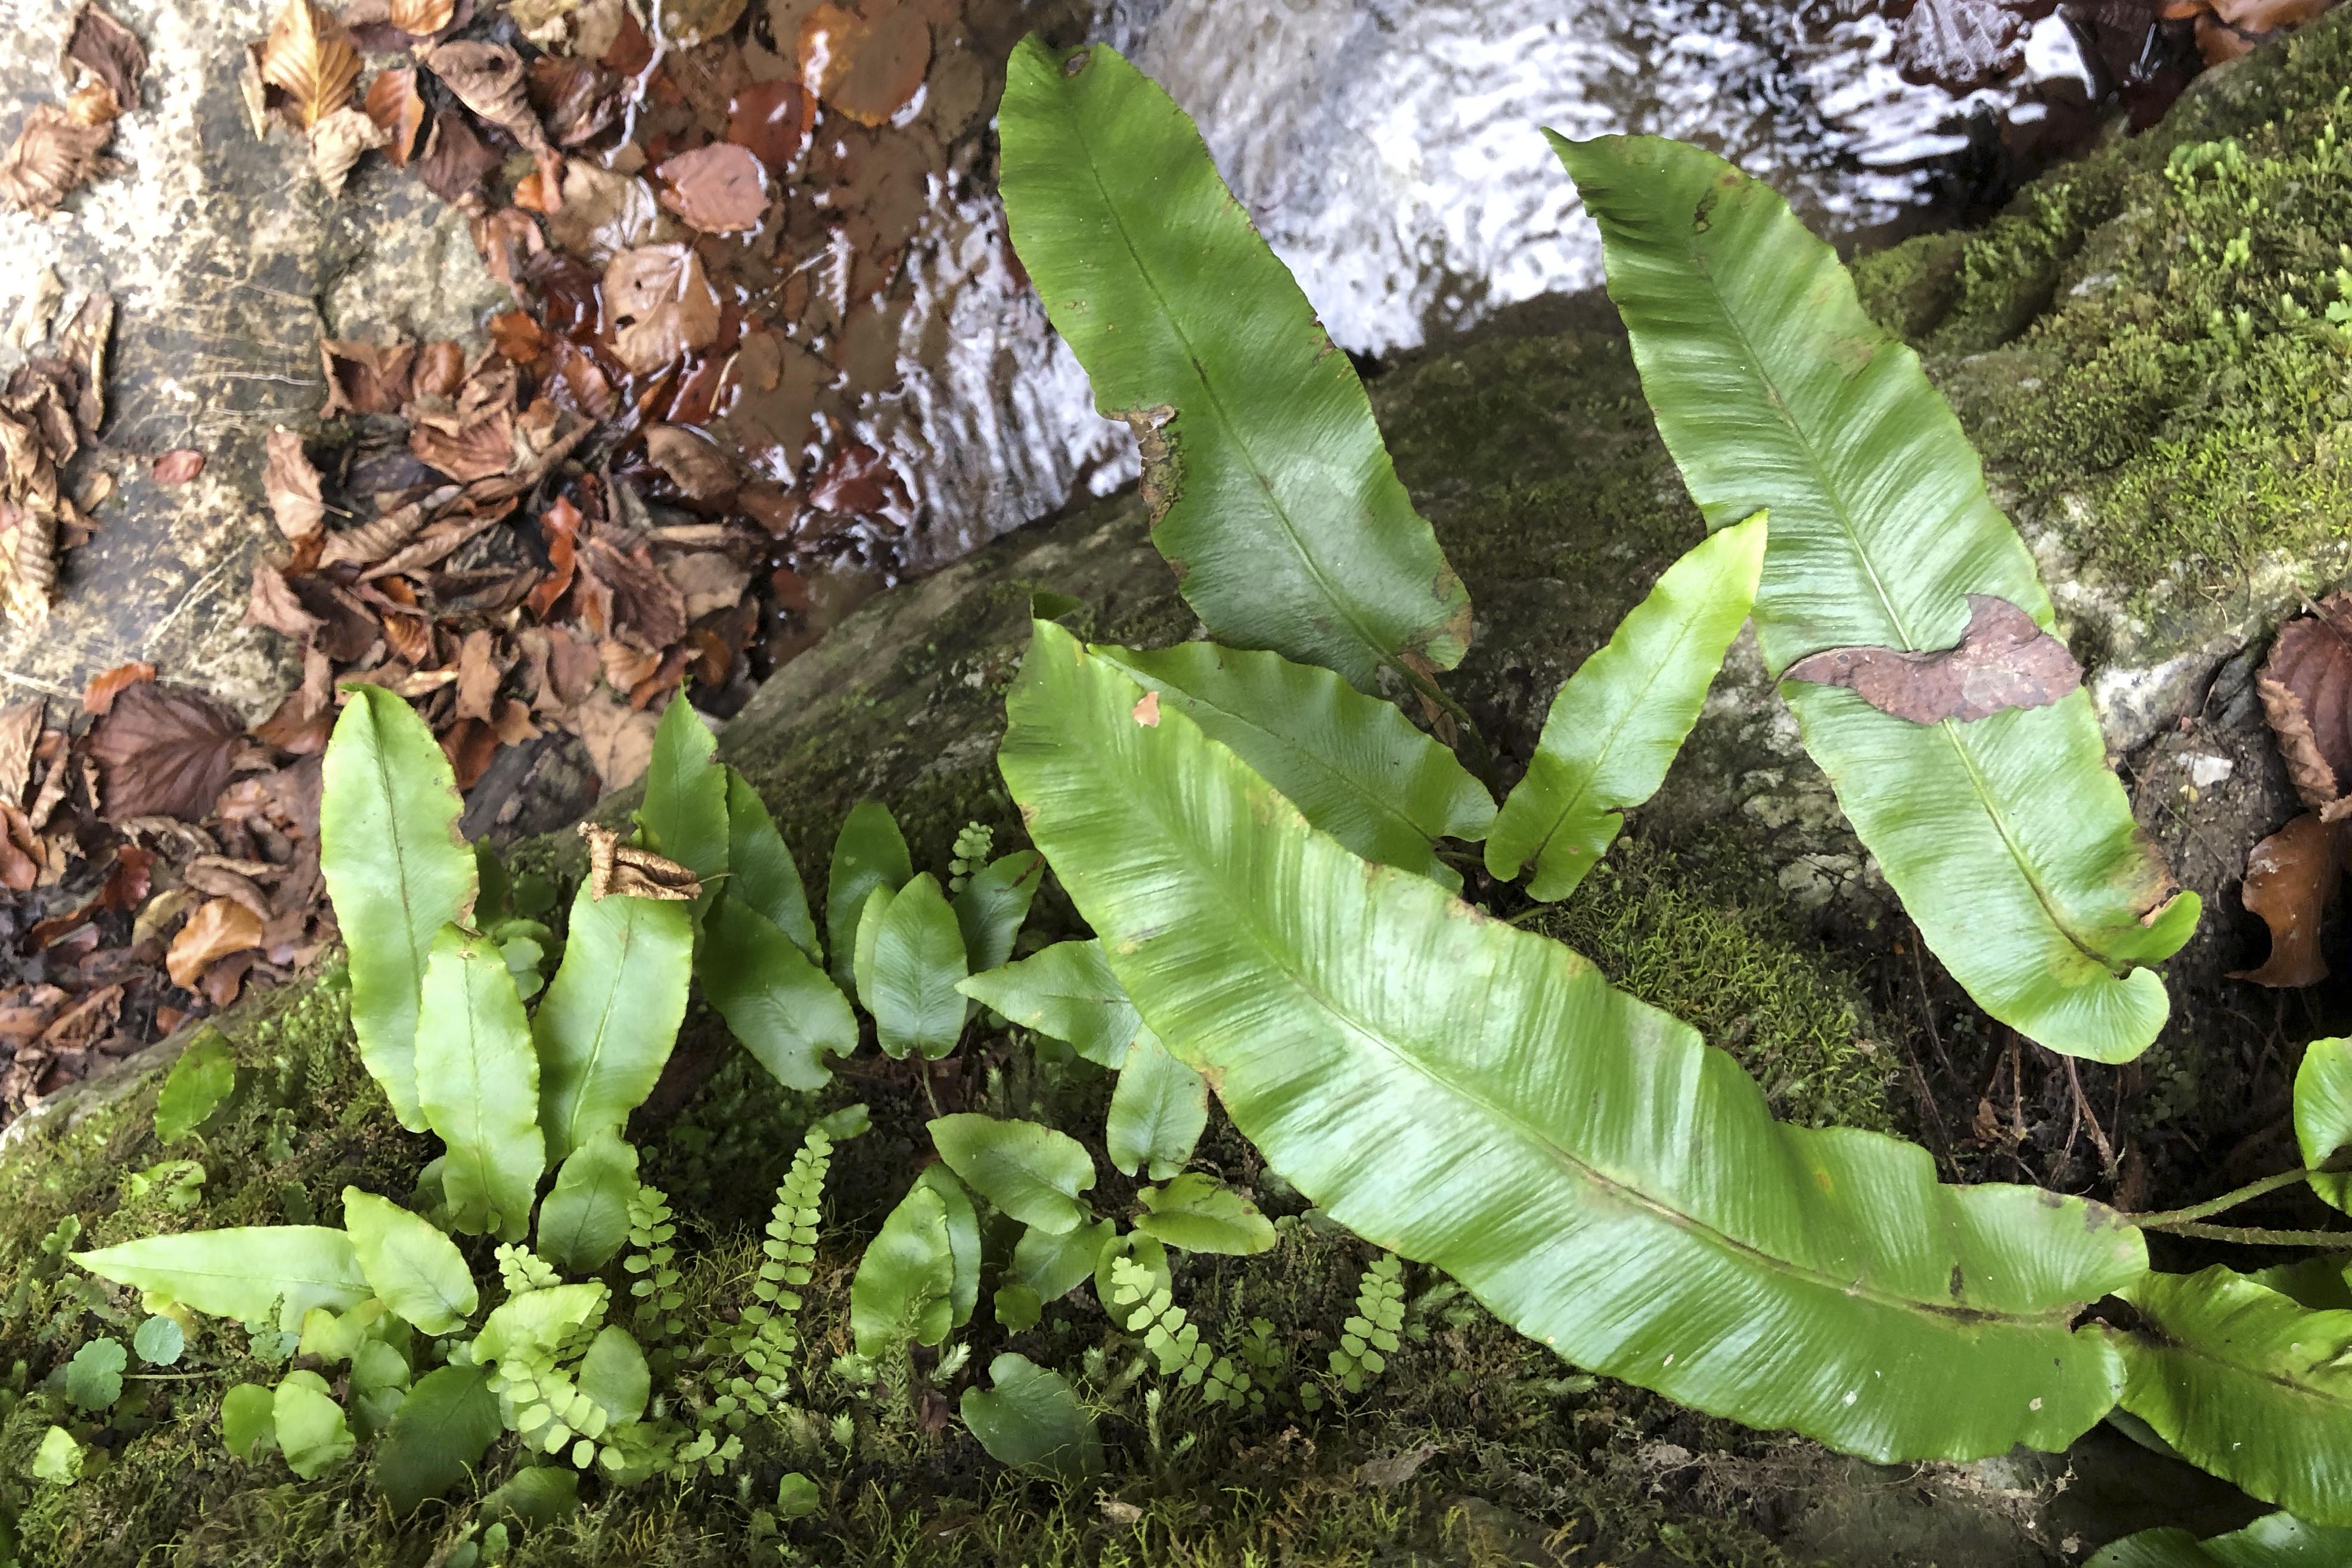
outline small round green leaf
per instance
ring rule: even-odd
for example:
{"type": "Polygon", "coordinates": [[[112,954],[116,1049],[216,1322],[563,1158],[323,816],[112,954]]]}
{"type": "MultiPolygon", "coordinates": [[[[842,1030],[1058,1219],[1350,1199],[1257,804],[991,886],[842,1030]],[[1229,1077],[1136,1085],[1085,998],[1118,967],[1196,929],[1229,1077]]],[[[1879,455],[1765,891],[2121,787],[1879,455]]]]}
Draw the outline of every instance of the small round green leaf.
{"type": "Polygon", "coordinates": [[[1202,1174],[1190,1173],[1179,1176],[1163,1187],[1144,1187],[1137,1195],[1148,1212],[1135,1222],[1138,1229],[1169,1245],[1188,1251],[1244,1256],[1268,1250],[1276,1244],[1274,1226],[1244,1197],[1202,1174]]]}
{"type": "Polygon", "coordinates": [[[80,1478],[84,1457],[82,1448],[64,1427],[52,1425],[47,1430],[32,1461],[31,1472],[36,1479],[54,1484],[70,1486],[80,1478]]]}
{"type": "Polygon", "coordinates": [[[1093,1420],[1066,1378],[1014,1353],[997,1355],[990,1366],[992,1390],[968,1389],[961,1397],[961,1411],[967,1425],[990,1455],[1010,1467],[1038,1469],[1069,1480],[1080,1480],[1102,1469],[1103,1457],[1093,1420]]]}
{"type": "Polygon", "coordinates": [[[304,1479],[313,1479],[348,1457],[355,1447],[343,1410],[334,1400],[324,1379],[315,1373],[298,1371],[288,1375],[277,1389],[273,1407],[276,1438],[290,1469],[304,1479]]]}
{"type": "Polygon", "coordinates": [[[1088,1218],[1088,1209],[1077,1195],[1093,1187],[1097,1176],[1089,1155],[1073,1137],[1039,1124],[1018,1120],[1001,1120],[974,1113],[963,1113],[935,1119],[928,1124],[935,1147],[954,1172],[1000,1209],[1023,1223],[1055,1234],[1072,1231],[1088,1218]]]}
{"type": "Polygon", "coordinates": [[[119,1342],[108,1336],[86,1342],[75,1354],[67,1368],[67,1396],[72,1404],[89,1413],[109,1409],[120,1397],[122,1391],[122,1373],[128,1363],[128,1354],[119,1342]]]}
{"type": "Polygon", "coordinates": [[[244,1383],[229,1389],[222,1399],[220,1416],[223,1443],[237,1458],[249,1462],[267,1448],[275,1446],[274,1393],[269,1387],[244,1383]]]}
{"type": "Polygon", "coordinates": [[[184,1332],[177,1322],[168,1316],[155,1315],[145,1320],[134,1333],[131,1346],[142,1361],[148,1365],[167,1366],[177,1363],[184,1349],[184,1332]]]}

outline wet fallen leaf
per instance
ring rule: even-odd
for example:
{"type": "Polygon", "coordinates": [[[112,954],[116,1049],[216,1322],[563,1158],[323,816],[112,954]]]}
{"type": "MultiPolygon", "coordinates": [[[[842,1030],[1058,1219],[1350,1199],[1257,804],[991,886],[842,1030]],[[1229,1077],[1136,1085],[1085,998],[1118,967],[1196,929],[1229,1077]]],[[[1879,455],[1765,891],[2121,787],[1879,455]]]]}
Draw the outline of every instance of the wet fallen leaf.
{"type": "Polygon", "coordinates": [[[419,180],[447,204],[462,206],[478,203],[481,183],[504,162],[502,157],[481,140],[463,115],[446,112],[434,116],[422,155],[415,159],[419,180]]]}
{"type": "Polygon", "coordinates": [[[628,82],[586,60],[548,54],[530,63],[530,95],[550,137],[560,147],[577,147],[593,140],[620,115],[628,95],[628,82]]]}
{"type": "Polygon", "coordinates": [[[305,131],[348,104],[362,67],[360,57],[337,17],[308,0],[289,0],[272,27],[262,51],[260,72],[263,81],[284,90],[289,96],[294,119],[305,131]]]}
{"type": "Polygon", "coordinates": [[[2352,778],[2352,593],[2338,592],[2321,601],[2315,613],[2292,620],[2281,628],[2259,675],[2256,687],[2291,779],[2304,803],[2334,821],[2352,811],[2352,802],[2343,801],[2344,783],[2352,778]]]}
{"type": "Polygon", "coordinates": [[[46,701],[37,696],[0,708],[0,800],[11,804],[20,803],[29,781],[34,749],[44,727],[46,701]]]}
{"type": "Polygon", "coordinates": [[[153,461],[151,474],[157,484],[168,486],[176,486],[190,483],[203,472],[206,463],[205,455],[195,450],[183,448],[167,452],[153,461]]]}
{"type": "Polygon", "coordinates": [[[685,902],[700,896],[701,882],[690,869],[646,850],[625,843],[616,831],[593,822],[582,822],[577,830],[588,846],[590,859],[589,885],[593,900],[618,894],[656,900],[685,902]]]}
{"type": "Polygon", "coordinates": [[[4,608],[9,620],[21,626],[37,625],[46,618],[55,582],[55,519],[50,511],[0,501],[0,608],[4,608]]]}
{"type": "Polygon", "coordinates": [[[461,642],[457,662],[456,712],[457,716],[488,722],[493,715],[498,688],[504,674],[504,665],[496,660],[497,642],[490,631],[478,629],[468,632],[461,642]]]}
{"type": "Polygon", "coordinates": [[[263,921],[255,913],[234,900],[218,896],[198,907],[173,940],[166,956],[166,968],[173,982],[184,988],[194,989],[208,967],[228,955],[254,947],[260,940],[263,921]]]}
{"type": "Polygon", "coordinates": [[[236,714],[203,695],[185,688],[150,682],[133,685],[118,695],[110,713],[91,729],[88,751],[102,770],[105,817],[116,823],[131,817],[162,816],[194,821],[202,819],[228,779],[246,727],[236,714]]]}
{"type": "Polygon", "coordinates": [[[658,721],[657,715],[635,709],[599,687],[578,703],[572,718],[606,792],[625,788],[641,779],[648,768],[658,721]]]}
{"type": "Polygon", "coordinates": [[[100,154],[113,133],[112,122],[84,124],[57,104],[42,103],[27,111],[16,139],[0,157],[0,198],[38,217],[53,214],[68,194],[93,177],[111,171],[112,163],[100,154]]]}
{"type": "Polygon", "coordinates": [[[425,37],[438,32],[451,25],[455,16],[455,0],[390,0],[388,18],[392,26],[415,37],[425,37]]]}
{"type": "Polygon", "coordinates": [[[246,622],[277,632],[304,643],[320,630],[322,620],[309,610],[280,570],[267,562],[257,562],[254,566],[246,622]]]}
{"type": "Polygon", "coordinates": [[[820,509],[846,517],[876,515],[887,511],[894,501],[903,500],[903,487],[882,452],[862,444],[852,444],[835,455],[810,487],[809,503],[820,509]]]}
{"type": "Polygon", "coordinates": [[[785,172],[802,158],[809,144],[814,120],[814,99],[799,81],[785,79],[751,84],[737,94],[731,105],[726,140],[750,151],[776,173],[785,172]]]}
{"type": "Polygon", "coordinates": [[[690,352],[709,347],[717,339],[720,322],[720,304],[698,256],[685,245],[645,246],[617,253],[604,273],[604,288],[613,324],[615,354],[627,368],[643,375],[658,371],[690,352]]]}
{"type": "Polygon", "coordinates": [[[397,413],[407,399],[410,372],[416,353],[414,343],[378,344],[363,341],[320,339],[321,363],[329,384],[328,401],[321,412],[322,419],[346,413],[363,415],[397,413]]]}
{"type": "Polygon", "coordinates": [[[497,414],[452,434],[422,423],[411,431],[410,448],[423,463],[462,484],[503,475],[511,469],[516,460],[512,415],[501,409],[497,414]]]}
{"type": "Polygon", "coordinates": [[[525,150],[539,153],[551,150],[543,130],[527,98],[523,66],[515,51],[501,45],[479,42],[454,42],[438,45],[423,57],[423,64],[438,77],[467,108],[484,120],[508,131],[525,150]]]}
{"type": "Polygon", "coordinates": [[[119,984],[96,988],[75,999],[54,1019],[39,1039],[39,1046],[50,1051],[78,1051],[88,1047],[112,1030],[119,1019],[124,988],[119,984]]]}
{"type": "Polygon", "coordinates": [[[667,0],[656,12],[656,25],[672,48],[691,49],[728,33],[740,18],[747,5],[747,0],[667,0]]]}
{"type": "Polygon", "coordinates": [[[68,996],[58,986],[44,984],[13,986],[0,992],[0,1049],[21,1050],[39,1038],[68,996]]]}
{"type": "Polygon", "coordinates": [[[82,700],[84,711],[95,716],[104,716],[110,713],[121,694],[131,687],[155,679],[155,665],[145,662],[128,662],[94,675],[86,685],[82,700]]]}
{"type": "Polygon", "coordinates": [[[1973,91],[2016,71],[2023,64],[2027,19],[1999,0],[1918,0],[1896,28],[1895,59],[1900,75],[1913,83],[1938,86],[1956,95],[1973,91]]]}
{"type": "Polygon", "coordinates": [[[646,428],[646,458],[688,497],[698,501],[717,501],[736,491],[740,482],[732,461],[710,440],[686,427],[656,423],[646,428]]]}
{"type": "Polygon", "coordinates": [[[323,528],[324,513],[320,474],[308,458],[300,434],[284,426],[277,426],[266,440],[263,488],[278,527],[289,540],[301,540],[323,528]]]}
{"type": "Polygon", "coordinates": [[[1811,654],[1789,666],[1781,678],[1848,687],[1876,709],[1918,724],[1977,720],[2007,709],[2048,706],[2079,687],[2082,671],[2063,643],[2042,628],[2021,608],[1992,595],[1967,595],[1971,615],[1959,644],[1934,652],[1911,652],[1881,647],[1834,648],[1811,654]]]}
{"type": "Polygon", "coordinates": [[[411,68],[383,70],[371,83],[363,98],[366,112],[389,136],[383,151],[396,167],[406,168],[412,157],[425,120],[425,104],[416,86],[416,72],[411,68]]]}
{"type": "Polygon", "coordinates": [[[674,222],[663,214],[651,186],[644,180],[601,168],[583,159],[566,163],[562,210],[549,220],[549,233],[555,245],[583,262],[609,265],[617,253],[656,243],[677,232],[674,222]]]}
{"type": "Polygon", "coordinates": [[[331,196],[339,196],[352,169],[364,152],[388,145],[394,134],[361,109],[346,105],[323,117],[310,131],[310,160],[313,173],[331,196]]]}
{"type": "Polygon", "coordinates": [[[919,91],[930,61],[931,42],[929,22],[918,6],[888,0],[872,0],[866,15],[831,4],[820,5],[803,23],[797,42],[802,78],[826,105],[862,125],[874,128],[889,122],[919,91]]]}
{"type": "Polygon", "coordinates": [[[2267,960],[2255,969],[2234,972],[2231,977],[2272,988],[2300,988],[2315,984],[2329,973],[2320,944],[2323,915],[2341,879],[2340,828],[2307,812],[2256,844],[2250,853],[2241,893],[2246,909],[2266,922],[2272,944],[2267,960]]]}
{"type": "Polygon", "coordinates": [[[654,563],[649,551],[643,546],[625,552],[602,536],[588,540],[579,558],[583,571],[608,591],[607,607],[601,614],[593,607],[586,619],[597,634],[627,634],[646,649],[665,649],[684,635],[687,621],[683,596],[654,563]]]}
{"type": "Polygon", "coordinates": [[[79,13],[66,49],[68,59],[83,67],[110,90],[117,104],[125,111],[139,105],[142,77],[149,62],[146,51],[134,33],[93,0],[79,13]]]}
{"type": "Polygon", "coordinates": [[[717,551],[698,551],[672,558],[665,565],[665,573],[679,591],[688,621],[698,621],[716,611],[732,608],[742,601],[750,585],[751,573],[729,556],[717,551]]]}
{"type": "Polygon", "coordinates": [[[765,171],[760,159],[749,149],[730,141],[713,143],[674,157],[660,164],[655,172],[670,187],[660,193],[660,203],[696,229],[708,233],[747,233],[758,227],[767,209],[769,198],[765,171]]]}

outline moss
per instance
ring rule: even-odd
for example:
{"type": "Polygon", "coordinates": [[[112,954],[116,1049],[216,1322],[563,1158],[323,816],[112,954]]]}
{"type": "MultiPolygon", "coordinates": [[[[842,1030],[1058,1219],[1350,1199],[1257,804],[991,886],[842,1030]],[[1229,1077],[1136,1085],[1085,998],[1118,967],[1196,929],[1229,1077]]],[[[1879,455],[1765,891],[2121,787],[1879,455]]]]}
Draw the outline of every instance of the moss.
{"type": "Polygon", "coordinates": [[[2155,131],[2111,143],[2031,187],[2006,214],[1977,234],[1919,238],[1856,267],[1863,298],[1885,322],[1916,340],[1998,480],[2077,558],[2079,576],[2121,585],[2140,614],[2162,613],[2167,594],[2185,601],[2223,596],[2268,551],[2300,558],[2344,536],[2352,512],[2352,113],[2342,83],[2352,78],[2352,15],[2336,15],[2201,86],[2155,131]]]}
{"type": "Polygon", "coordinates": [[[1751,861],[1738,840],[1718,831],[1671,845],[1643,839],[1621,841],[1573,896],[1553,908],[1538,927],[1591,958],[1619,987],[1696,1027],[1704,1039],[1733,1054],[1762,1087],[1776,1116],[1807,1125],[1845,1124],[1892,1132],[1892,1063],[1864,1025],[1869,1011],[1846,971],[1788,917],[1769,882],[1750,880],[1751,861]]]}

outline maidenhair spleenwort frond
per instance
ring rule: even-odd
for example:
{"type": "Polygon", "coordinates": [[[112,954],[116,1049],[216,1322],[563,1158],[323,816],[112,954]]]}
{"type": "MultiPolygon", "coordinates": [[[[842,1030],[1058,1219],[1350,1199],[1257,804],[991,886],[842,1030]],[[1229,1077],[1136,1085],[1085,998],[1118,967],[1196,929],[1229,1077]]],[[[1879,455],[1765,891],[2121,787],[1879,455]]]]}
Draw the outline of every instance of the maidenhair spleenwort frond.
{"type": "Polygon", "coordinates": [[[749,1415],[769,1416],[781,1401],[793,1361],[800,1347],[792,1316],[803,1304],[797,1289],[808,1283],[815,1253],[824,1183],[829,1169],[831,1140],[820,1127],[811,1129],[780,1187],[762,1246],[763,1259],[751,1289],[756,1301],[743,1309],[740,1328],[728,1338],[728,1349],[742,1361],[746,1374],[726,1377],[720,1396],[705,1413],[708,1419],[723,1420],[731,1430],[740,1430],[749,1415]]]}
{"type": "Polygon", "coordinates": [[[1360,1394],[1386,1367],[1386,1356],[1397,1350],[1405,1313],[1402,1260],[1393,1254],[1385,1253],[1361,1274],[1356,1313],[1344,1322],[1339,1346],[1329,1354],[1330,1374],[1349,1394],[1360,1394]]]}
{"type": "Polygon", "coordinates": [[[969,821],[959,832],[953,846],[953,857],[950,862],[950,892],[961,894],[971,877],[985,867],[993,846],[993,828],[977,821],[969,821]]]}
{"type": "Polygon", "coordinates": [[[1170,1290],[1157,1283],[1151,1271],[1123,1257],[1113,1263],[1111,1282],[1112,1315],[1130,1333],[1140,1336],[1161,1377],[1174,1377],[1181,1387],[1199,1387],[1207,1402],[1240,1408],[1249,1398],[1250,1378],[1247,1370],[1237,1368],[1230,1357],[1216,1355],[1182,1308],[1174,1306],[1170,1290]]]}
{"type": "Polygon", "coordinates": [[[521,1243],[505,1243],[496,1249],[496,1257],[502,1283],[510,1296],[561,1284],[561,1278],[555,1269],[521,1243]]]}
{"type": "Polygon", "coordinates": [[[648,1185],[641,1185],[629,1205],[629,1252],[624,1257],[624,1269],[635,1277],[629,1291],[637,1303],[633,1313],[641,1339],[674,1338],[684,1331],[684,1321],[677,1315],[684,1298],[678,1287],[681,1276],[675,1265],[675,1225],[664,1192],[648,1185]]]}

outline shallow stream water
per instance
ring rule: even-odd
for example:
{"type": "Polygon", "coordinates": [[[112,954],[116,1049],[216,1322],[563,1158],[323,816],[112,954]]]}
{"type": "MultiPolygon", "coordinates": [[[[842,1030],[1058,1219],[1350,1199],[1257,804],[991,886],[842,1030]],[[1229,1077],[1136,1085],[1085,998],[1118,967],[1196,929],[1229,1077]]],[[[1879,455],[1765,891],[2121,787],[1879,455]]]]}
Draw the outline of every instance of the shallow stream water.
{"type": "MultiPolygon", "coordinates": [[[[1613,131],[1657,132],[1706,143],[1780,186],[1818,230],[1840,238],[1933,221],[1990,144],[2017,137],[2084,75],[2073,35],[2056,16],[2034,25],[2023,78],[1963,99],[1901,80],[1893,64],[1895,25],[1863,0],[1819,0],[1791,7],[1752,0],[1668,0],[1632,8],[1580,0],[1105,0],[1093,34],[1130,55],[1194,117],[1226,177],[1345,348],[1370,356],[1406,350],[1471,326],[1504,305],[1600,282],[1600,246],[1538,129],[1580,137],[1613,131]]],[[[903,389],[872,405],[867,438],[892,454],[915,498],[915,527],[866,559],[868,570],[917,572],[964,553],[997,532],[1131,478],[1137,460],[1126,429],[1095,416],[1083,374],[1047,330],[1008,260],[994,198],[981,192],[940,207],[913,260],[900,357],[903,389]]]]}

